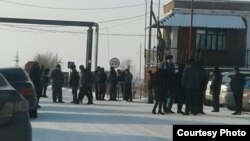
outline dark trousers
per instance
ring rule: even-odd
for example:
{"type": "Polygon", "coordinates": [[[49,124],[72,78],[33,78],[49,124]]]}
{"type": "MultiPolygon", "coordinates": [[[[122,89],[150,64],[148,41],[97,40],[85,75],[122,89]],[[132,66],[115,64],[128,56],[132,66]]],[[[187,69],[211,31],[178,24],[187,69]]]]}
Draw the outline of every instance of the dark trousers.
{"type": "Polygon", "coordinates": [[[73,102],[77,102],[77,91],[78,87],[76,86],[72,86],[71,90],[72,88],[73,101],[73,102]]]}
{"type": "Polygon", "coordinates": [[[212,90],[212,97],[213,109],[214,111],[219,112],[219,108],[220,106],[219,101],[219,97],[220,91],[216,90],[212,90]]]}
{"type": "Polygon", "coordinates": [[[199,90],[195,89],[186,89],[185,92],[185,113],[188,114],[189,114],[191,110],[191,113],[195,115],[199,113],[198,100],[199,98],[198,93],[199,95],[199,90]]]}
{"type": "Polygon", "coordinates": [[[242,109],[242,105],[243,95],[243,90],[239,90],[241,91],[237,91],[233,92],[235,102],[236,108],[236,113],[241,113],[242,109]]]}
{"type": "Polygon", "coordinates": [[[59,102],[62,101],[62,87],[60,86],[52,86],[52,93],[53,101],[56,102],[57,98],[59,102]]]}
{"type": "Polygon", "coordinates": [[[44,85],[43,88],[43,95],[44,97],[47,96],[46,93],[48,85],[44,85]]]}
{"type": "Polygon", "coordinates": [[[132,101],[132,89],[131,84],[125,84],[125,100],[128,101],[132,101]]]}
{"type": "Polygon", "coordinates": [[[152,111],[154,114],[156,111],[157,106],[159,106],[158,111],[158,113],[162,113],[162,109],[163,101],[161,100],[156,100],[152,111]]]}
{"type": "Polygon", "coordinates": [[[78,98],[77,102],[78,100],[78,103],[82,103],[83,98],[84,98],[86,95],[88,99],[88,103],[92,103],[93,100],[92,89],[91,87],[81,87],[79,93],[78,98]]]}

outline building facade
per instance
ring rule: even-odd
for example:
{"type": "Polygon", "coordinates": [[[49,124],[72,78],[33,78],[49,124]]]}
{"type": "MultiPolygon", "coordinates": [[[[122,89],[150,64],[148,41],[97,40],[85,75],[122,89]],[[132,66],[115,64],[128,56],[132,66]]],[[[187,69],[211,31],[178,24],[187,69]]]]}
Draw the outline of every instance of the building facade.
{"type": "MultiPolygon", "coordinates": [[[[163,32],[163,37],[166,43],[166,52],[171,53],[174,57],[174,62],[177,64],[185,63],[186,60],[192,58],[200,61],[203,66],[210,67],[216,66],[223,67],[232,67],[236,66],[241,67],[250,67],[250,59],[249,55],[250,51],[250,29],[249,31],[250,23],[250,1],[223,0],[192,0],[173,0],[164,6],[164,16],[159,22],[159,26],[163,32]]],[[[157,22],[151,28],[156,28],[157,22]]]]}

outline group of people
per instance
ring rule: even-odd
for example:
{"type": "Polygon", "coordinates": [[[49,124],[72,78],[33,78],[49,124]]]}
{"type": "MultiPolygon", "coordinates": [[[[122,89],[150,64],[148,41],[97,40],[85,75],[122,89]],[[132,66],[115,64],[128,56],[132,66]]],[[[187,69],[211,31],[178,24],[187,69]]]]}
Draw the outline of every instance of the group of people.
{"type": "MultiPolygon", "coordinates": [[[[187,115],[191,114],[195,115],[200,114],[205,114],[203,110],[203,104],[205,92],[207,88],[207,83],[209,78],[208,74],[200,64],[200,63],[192,59],[188,60],[184,65],[180,65],[177,72],[175,72],[175,67],[172,62],[173,56],[169,55],[165,57],[165,61],[162,61],[157,68],[156,72],[154,73],[151,71],[148,72],[149,76],[148,83],[148,91],[150,96],[154,90],[154,95],[155,103],[152,112],[153,114],[157,114],[176,113],[171,110],[174,100],[177,104],[177,113],[180,114],[187,115]],[[184,112],[182,109],[184,104],[185,106],[184,112]],[[158,113],[156,110],[158,106],[158,113]]],[[[242,102],[243,90],[245,83],[245,78],[244,74],[240,73],[239,68],[234,68],[235,75],[233,75],[231,79],[230,86],[234,96],[236,106],[236,110],[232,115],[240,115],[242,108],[242,102]]],[[[219,98],[221,87],[222,79],[222,75],[218,67],[215,67],[213,71],[210,88],[209,88],[213,98],[213,108],[212,112],[219,112],[219,98]]]]}
{"type": "MultiPolygon", "coordinates": [[[[132,101],[132,79],[133,77],[128,68],[124,71],[118,70],[117,71],[112,67],[110,67],[110,70],[108,74],[108,76],[104,69],[104,68],[98,66],[96,70],[92,73],[89,67],[86,68],[82,65],[79,66],[80,73],[78,73],[78,72],[75,65],[71,65],[73,66],[70,66],[71,72],[70,74],[69,85],[72,90],[73,99],[71,103],[79,104],[82,103],[83,99],[85,96],[89,99],[87,104],[93,104],[93,85],[94,87],[96,100],[105,100],[105,97],[108,89],[109,96],[109,100],[112,101],[116,101],[117,99],[117,86],[120,85],[122,90],[122,92],[124,95],[124,100],[131,101],[132,101]],[[79,87],[79,91],[78,93],[78,89],[79,87]]],[[[61,97],[61,88],[63,80],[63,76],[61,72],[59,71],[60,69],[59,65],[57,65],[56,70],[51,73],[53,96],[53,102],[56,102],[57,95],[58,97],[59,102],[62,102],[61,97]]]]}
{"type": "MultiPolygon", "coordinates": [[[[112,101],[116,101],[117,99],[118,88],[120,88],[123,95],[123,99],[127,101],[132,101],[132,82],[133,76],[128,69],[124,70],[115,70],[112,66],[107,74],[104,69],[98,66],[95,72],[92,73],[89,67],[86,68],[82,65],[79,66],[79,73],[77,70],[75,64],[70,66],[71,71],[70,74],[69,85],[72,90],[73,99],[71,103],[80,104],[85,96],[89,99],[87,104],[93,104],[93,95],[92,88],[94,85],[96,100],[104,100],[107,92],[110,95],[109,100],[112,101]]],[[[54,70],[49,75],[49,69],[44,69],[44,67],[39,65],[38,61],[34,61],[29,71],[29,75],[34,85],[37,95],[37,107],[40,108],[39,101],[40,97],[47,97],[46,92],[48,86],[51,79],[52,85],[52,98],[54,103],[64,103],[62,93],[62,89],[64,82],[64,75],[61,69],[61,65],[57,64],[54,70]]]]}

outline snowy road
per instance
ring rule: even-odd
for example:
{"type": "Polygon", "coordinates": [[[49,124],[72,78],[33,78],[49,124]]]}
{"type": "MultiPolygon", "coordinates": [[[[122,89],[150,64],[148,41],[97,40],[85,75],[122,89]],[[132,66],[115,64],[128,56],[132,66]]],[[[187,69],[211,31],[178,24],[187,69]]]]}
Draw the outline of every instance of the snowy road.
{"type": "MultiPolygon", "coordinates": [[[[49,94],[49,98],[42,98],[40,104],[42,107],[39,111],[38,119],[32,119],[33,137],[33,141],[118,141],[172,141],[172,125],[175,124],[249,124],[250,120],[250,113],[245,113],[240,116],[231,116],[232,111],[228,111],[227,109],[223,108],[220,113],[211,113],[211,107],[205,107],[206,115],[191,116],[184,116],[176,114],[160,115],[155,115],[151,114],[153,104],[147,104],[139,101],[130,103],[122,101],[110,102],[112,101],[94,101],[93,105],[82,104],[84,105],[69,104],[72,98],[70,92],[64,92],[64,101],[67,103],[52,103],[51,97],[49,94]]],[[[173,108],[176,112],[176,107],[173,108]]],[[[52,92],[48,92],[48,94],[52,92]]]]}

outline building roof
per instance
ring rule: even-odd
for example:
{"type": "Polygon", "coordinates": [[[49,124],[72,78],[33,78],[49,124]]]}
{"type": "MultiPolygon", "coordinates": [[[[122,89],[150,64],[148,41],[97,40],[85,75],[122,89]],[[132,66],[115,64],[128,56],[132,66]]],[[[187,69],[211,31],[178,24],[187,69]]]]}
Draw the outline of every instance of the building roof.
{"type": "MultiPolygon", "coordinates": [[[[245,29],[246,27],[242,17],[238,16],[217,15],[193,14],[193,27],[197,27],[214,28],[221,28],[240,29],[245,29]]],[[[159,21],[159,26],[162,27],[190,27],[191,23],[191,16],[190,14],[170,13],[168,15],[159,21]]],[[[157,28],[157,23],[156,23],[149,27],[157,28]]]]}

